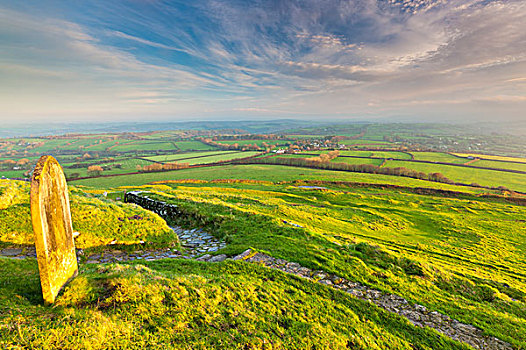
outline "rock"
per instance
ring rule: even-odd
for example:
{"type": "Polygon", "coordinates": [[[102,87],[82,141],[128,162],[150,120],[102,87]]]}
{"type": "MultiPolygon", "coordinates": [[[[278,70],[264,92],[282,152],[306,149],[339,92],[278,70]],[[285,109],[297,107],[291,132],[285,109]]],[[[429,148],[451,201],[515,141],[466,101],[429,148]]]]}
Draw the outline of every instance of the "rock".
{"type": "Polygon", "coordinates": [[[252,252],[252,250],[250,249],[248,249],[246,250],[240,254],[234,257],[233,260],[245,260],[252,252]]]}
{"type": "Polygon", "coordinates": [[[327,285],[333,285],[333,282],[330,280],[319,280],[318,283],[319,283],[327,285]]]}
{"type": "Polygon", "coordinates": [[[200,257],[196,258],[197,261],[208,261],[208,258],[209,260],[212,256],[210,254],[206,254],[200,257]]]}
{"type": "Polygon", "coordinates": [[[22,254],[23,250],[22,248],[5,248],[7,249],[3,249],[0,254],[4,256],[13,257],[22,254]]]}
{"type": "Polygon", "coordinates": [[[417,304],[415,304],[415,309],[419,312],[426,312],[427,310],[425,306],[417,304]]]}
{"type": "Polygon", "coordinates": [[[227,255],[223,254],[218,255],[214,256],[207,261],[209,262],[220,262],[224,261],[227,257],[227,255]]]}

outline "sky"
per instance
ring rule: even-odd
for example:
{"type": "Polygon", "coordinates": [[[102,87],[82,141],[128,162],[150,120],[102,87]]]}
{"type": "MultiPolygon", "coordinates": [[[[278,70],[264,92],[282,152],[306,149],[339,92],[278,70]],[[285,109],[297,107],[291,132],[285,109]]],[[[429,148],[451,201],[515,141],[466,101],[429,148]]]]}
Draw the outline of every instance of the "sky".
{"type": "Polygon", "coordinates": [[[292,118],[318,120],[370,120],[462,122],[493,121],[526,121],[526,1],[456,0],[296,0],[270,1],[204,0],[182,1],[132,0],[93,1],[0,0],[0,121],[6,123],[59,121],[122,121],[235,120],[292,118]]]}

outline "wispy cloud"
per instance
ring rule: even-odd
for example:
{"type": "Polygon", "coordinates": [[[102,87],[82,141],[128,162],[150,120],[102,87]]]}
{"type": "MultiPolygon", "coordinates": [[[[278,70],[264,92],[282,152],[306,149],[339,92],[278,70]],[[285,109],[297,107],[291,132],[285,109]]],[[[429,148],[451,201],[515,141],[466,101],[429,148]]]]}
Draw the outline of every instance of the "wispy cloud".
{"type": "Polygon", "coordinates": [[[436,118],[436,114],[421,108],[435,106],[442,111],[448,106],[452,115],[477,119],[480,115],[480,104],[494,102],[496,107],[489,107],[486,116],[507,103],[506,112],[510,119],[523,117],[526,65],[526,3],[520,0],[498,1],[466,0],[453,1],[437,0],[377,0],[327,1],[307,0],[273,1],[201,0],[190,3],[153,1],[129,2],[118,0],[112,2],[96,1],[88,6],[81,3],[62,3],[55,14],[46,10],[47,1],[28,5],[0,6],[0,31],[5,39],[0,45],[0,75],[0,113],[6,116],[21,114],[31,117],[56,114],[95,115],[102,112],[165,117],[220,114],[226,117],[252,114],[273,116],[288,115],[351,117],[358,115],[412,115],[416,118],[436,118]]]}

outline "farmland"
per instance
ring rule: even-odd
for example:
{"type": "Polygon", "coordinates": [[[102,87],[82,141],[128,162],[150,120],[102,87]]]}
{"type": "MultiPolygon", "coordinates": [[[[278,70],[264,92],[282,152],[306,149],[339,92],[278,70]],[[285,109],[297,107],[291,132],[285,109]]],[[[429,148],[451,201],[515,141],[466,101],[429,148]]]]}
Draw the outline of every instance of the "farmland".
{"type": "Polygon", "coordinates": [[[213,156],[221,154],[225,155],[227,154],[240,153],[236,151],[221,151],[223,152],[215,151],[207,151],[205,152],[189,152],[177,154],[169,155],[162,155],[143,157],[145,159],[158,162],[166,162],[182,160],[199,157],[204,157],[213,156]]]}
{"type": "Polygon", "coordinates": [[[439,164],[434,164],[418,163],[403,161],[392,161],[388,160],[384,166],[387,167],[405,167],[407,168],[425,172],[439,172],[451,180],[468,184],[475,183],[485,186],[495,187],[504,186],[510,189],[523,192],[526,192],[526,174],[521,174],[507,173],[498,171],[481,169],[466,167],[457,167],[439,164]]]}
{"type": "Polygon", "coordinates": [[[477,193],[499,193],[501,192],[472,187],[458,186],[403,177],[374,174],[350,173],[313,169],[275,165],[226,165],[221,166],[185,169],[167,172],[136,174],[112,177],[87,179],[73,181],[72,184],[97,188],[101,189],[115,187],[120,185],[135,186],[147,184],[151,182],[160,181],[190,179],[206,180],[223,179],[239,179],[258,180],[275,182],[286,181],[345,181],[355,183],[382,184],[386,185],[391,184],[399,186],[418,187],[477,193]]]}
{"type": "Polygon", "coordinates": [[[175,144],[179,150],[184,151],[195,151],[208,150],[212,150],[216,149],[215,147],[208,145],[198,141],[179,141],[175,143],[175,144]]]}
{"type": "MultiPolygon", "coordinates": [[[[0,347],[52,349],[74,347],[109,348],[218,348],[248,348],[469,349],[466,345],[426,328],[416,327],[407,320],[341,290],[252,263],[228,260],[215,263],[184,259],[87,263],[87,256],[170,248],[185,252],[187,248],[170,226],[204,230],[225,244],[211,255],[233,257],[248,248],[317,271],[322,271],[403,299],[428,311],[430,315],[436,312],[473,326],[518,348],[526,348],[526,281],[525,276],[526,208],[526,157],[494,135],[477,135],[440,125],[354,125],[310,126],[266,134],[248,134],[238,130],[178,130],[0,139],[0,174],[6,178],[28,178],[40,154],[52,154],[60,161],[67,176],[77,248],[82,248],[80,275],[59,295],[56,306],[48,309],[41,302],[36,261],[31,258],[17,260],[0,257],[0,309],[12,310],[0,315],[0,347]],[[163,218],[141,207],[123,202],[124,193],[132,191],[175,206],[181,215],[163,218]],[[508,152],[487,156],[493,147],[508,152]]],[[[28,182],[4,179],[0,181],[0,248],[26,248],[32,244],[28,182]]]]}

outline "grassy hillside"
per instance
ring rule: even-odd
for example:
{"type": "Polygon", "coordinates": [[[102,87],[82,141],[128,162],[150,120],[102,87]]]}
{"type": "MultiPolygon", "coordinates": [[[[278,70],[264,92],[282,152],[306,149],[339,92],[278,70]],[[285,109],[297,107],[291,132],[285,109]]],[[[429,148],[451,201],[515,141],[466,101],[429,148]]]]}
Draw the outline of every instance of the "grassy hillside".
{"type": "Polygon", "coordinates": [[[407,191],[372,188],[335,187],[331,190],[311,190],[288,185],[229,183],[175,183],[168,186],[142,188],[154,192],[154,197],[177,204],[189,214],[183,223],[193,226],[205,226],[217,233],[225,236],[230,245],[223,251],[228,254],[238,253],[249,246],[315,269],[323,269],[347,278],[393,293],[399,294],[412,301],[479,327],[488,333],[521,346],[526,346],[526,286],[524,273],[526,248],[526,207],[515,205],[505,201],[484,199],[469,195],[454,197],[415,194],[407,191]]]}
{"type": "MultiPolygon", "coordinates": [[[[81,234],[76,239],[76,248],[89,248],[106,245],[110,243],[127,245],[140,243],[141,240],[156,246],[178,245],[178,238],[174,233],[159,216],[135,206],[95,197],[75,188],[70,188],[70,197],[73,229],[81,234]]],[[[28,182],[0,180],[0,246],[15,245],[34,245],[33,231],[31,223],[29,199],[30,187],[28,182]]]]}
{"type": "Polygon", "coordinates": [[[36,260],[16,261],[0,258],[0,310],[10,310],[0,313],[0,348],[79,349],[296,349],[467,349],[467,347],[445,338],[430,330],[414,327],[400,317],[387,313],[373,305],[326,286],[309,282],[255,265],[241,262],[228,262],[212,264],[181,260],[150,262],[143,265],[128,265],[84,266],[80,274],[57,300],[57,305],[52,308],[42,307],[36,260]]]}

